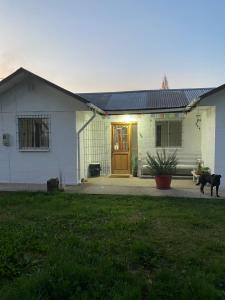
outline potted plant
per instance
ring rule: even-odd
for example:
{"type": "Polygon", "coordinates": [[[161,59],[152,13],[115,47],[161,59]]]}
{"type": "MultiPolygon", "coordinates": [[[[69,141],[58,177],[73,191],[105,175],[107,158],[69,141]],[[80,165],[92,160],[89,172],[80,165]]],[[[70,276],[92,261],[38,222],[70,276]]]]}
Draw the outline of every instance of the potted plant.
{"type": "Polygon", "coordinates": [[[147,163],[148,163],[151,175],[155,176],[156,184],[157,188],[160,189],[169,189],[171,185],[172,175],[176,173],[176,168],[178,161],[177,162],[176,150],[171,154],[167,155],[165,149],[164,149],[160,152],[157,151],[156,156],[153,156],[148,153],[147,154],[147,163]]]}
{"type": "Polygon", "coordinates": [[[209,175],[211,174],[210,169],[209,167],[204,167],[202,163],[203,162],[198,162],[197,171],[196,169],[196,174],[199,175],[205,174],[209,175]]]}
{"type": "Polygon", "coordinates": [[[200,174],[205,174],[210,175],[211,173],[210,168],[208,167],[203,167],[202,169],[202,173],[200,174]]]}
{"type": "Polygon", "coordinates": [[[138,171],[138,157],[136,156],[135,155],[132,161],[132,173],[133,177],[137,177],[138,171]]]}

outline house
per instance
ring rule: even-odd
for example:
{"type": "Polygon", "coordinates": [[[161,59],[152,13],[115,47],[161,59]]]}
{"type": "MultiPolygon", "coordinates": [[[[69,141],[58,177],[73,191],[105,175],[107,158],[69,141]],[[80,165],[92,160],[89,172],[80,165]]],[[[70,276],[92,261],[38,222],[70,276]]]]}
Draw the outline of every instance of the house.
{"type": "Polygon", "coordinates": [[[59,177],[64,184],[77,184],[84,178],[88,177],[90,164],[100,163],[102,175],[119,174],[132,174],[132,161],[137,157],[139,164],[139,176],[145,172],[146,151],[154,154],[158,149],[165,148],[167,152],[176,149],[179,160],[179,166],[178,170],[180,174],[189,174],[200,159],[214,172],[222,175],[222,184],[225,188],[225,162],[224,158],[225,144],[225,85],[215,88],[174,89],[137,91],[75,94],[22,68],[21,68],[0,82],[0,182],[29,183],[45,183],[50,177],[59,177]]]}

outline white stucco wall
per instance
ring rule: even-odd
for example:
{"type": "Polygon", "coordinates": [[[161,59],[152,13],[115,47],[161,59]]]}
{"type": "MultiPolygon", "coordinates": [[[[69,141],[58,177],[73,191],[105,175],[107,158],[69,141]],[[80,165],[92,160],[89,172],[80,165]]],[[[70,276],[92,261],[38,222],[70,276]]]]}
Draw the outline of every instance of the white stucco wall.
{"type": "MultiPolygon", "coordinates": [[[[212,152],[212,154],[214,161],[214,173],[217,174],[221,174],[222,176],[221,180],[221,184],[224,188],[225,186],[225,91],[223,90],[219,92],[204,99],[200,102],[200,106],[208,107],[209,108],[211,107],[215,109],[215,126],[214,135],[215,133],[214,142],[211,138],[208,140],[208,151],[212,152]],[[210,149],[212,144],[216,145],[215,146],[214,152],[209,150],[210,149]]],[[[207,122],[207,129],[209,129],[209,125],[207,122]]],[[[207,136],[207,131],[206,134],[207,136]]]]}
{"type": "Polygon", "coordinates": [[[200,111],[201,113],[201,148],[202,158],[205,167],[209,167],[212,173],[216,172],[215,171],[215,108],[213,107],[201,107],[200,111]]]}
{"type": "Polygon", "coordinates": [[[36,79],[28,79],[13,87],[3,94],[0,95],[0,182],[33,183],[46,183],[46,180],[52,177],[58,177],[61,172],[63,183],[70,184],[77,183],[76,138],[76,115],[75,111],[80,110],[87,109],[86,105],[75,99],[36,79]],[[50,148],[48,152],[43,152],[33,151],[23,152],[19,151],[17,132],[18,134],[17,121],[17,116],[30,115],[38,115],[48,115],[50,123],[50,148]],[[7,147],[2,144],[2,133],[10,133],[10,146],[7,147]]]}

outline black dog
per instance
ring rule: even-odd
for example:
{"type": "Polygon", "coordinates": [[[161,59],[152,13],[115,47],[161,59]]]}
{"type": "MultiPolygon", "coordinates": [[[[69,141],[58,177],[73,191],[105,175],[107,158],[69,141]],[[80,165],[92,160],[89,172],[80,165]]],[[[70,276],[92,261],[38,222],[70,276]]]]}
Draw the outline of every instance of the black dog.
{"type": "Polygon", "coordinates": [[[211,187],[211,196],[213,196],[213,188],[215,185],[216,189],[216,196],[219,197],[218,193],[220,184],[220,178],[222,177],[221,175],[217,175],[213,174],[212,175],[206,174],[202,174],[199,178],[199,180],[197,184],[195,185],[202,185],[200,186],[200,190],[204,195],[204,188],[207,183],[209,183],[211,187]]]}

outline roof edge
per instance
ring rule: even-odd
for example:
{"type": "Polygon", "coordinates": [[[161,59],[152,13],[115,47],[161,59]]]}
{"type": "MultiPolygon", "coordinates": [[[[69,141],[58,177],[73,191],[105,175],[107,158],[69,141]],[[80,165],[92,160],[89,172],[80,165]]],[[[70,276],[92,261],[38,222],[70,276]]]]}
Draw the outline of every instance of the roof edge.
{"type": "Polygon", "coordinates": [[[211,88],[213,89],[205,93],[197,98],[193,99],[189,105],[187,105],[186,110],[187,111],[191,111],[192,109],[193,108],[197,106],[199,102],[200,102],[204,99],[210,96],[219,92],[224,89],[225,89],[225,84],[223,84],[218,87],[214,88],[211,88]]]}
{"type": "Polygon", "coordinates": [[[183,112],[184,113],[186,112],[185,107],[181,108],[178,108],[156,109],[134,110],[115,110],[111,111],[107,110],[106,113],[106,115],[113,115],[130,114],[150,114],[167,113],[179,113],[183,112]]]}
{"type": "Polygon", "coordinates": [[[21,67],[15,71],[0,81],[0,87],[11,80],[13,78],[19,74],[22,73],[28,74],[28,75],[38,79],[47,84],[68,95],[73,97],[82,102],[86,104],[90,103],[91,102],[84,98],[79,95],[72,92],[42,77],[28,70],[21,67]]]}
{"type": "Polygon", "coordinates": [[[224,89],[225,89],[225,84],[219,86],[215,88],[214,88],[208,92],[207,92],[199,97],[200,99],[201,100],[207,97],[220,91],[224,89]]]}
{"type": "Polygon", "coordinates": [[[78,95],[84,95],[101,94],[112,94],[129,93],[146,92],[152,91],[150,92],[167,91],[180,91],[195,90],[212,89],[216,88],[214,87],[199,87],[197,88],[183,88],[167,89],[168,90],[160,89],[153,89],[135,90],[118,91],[114,91],[108,92],[110,91],[104,92],[84,92],[80,93],[79,91],[78,95]]]}

